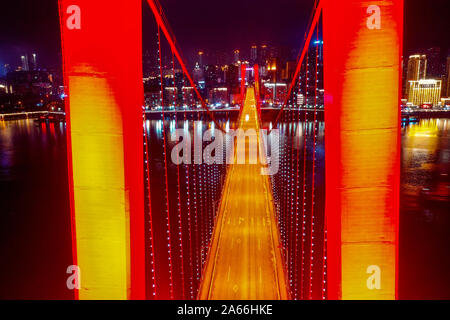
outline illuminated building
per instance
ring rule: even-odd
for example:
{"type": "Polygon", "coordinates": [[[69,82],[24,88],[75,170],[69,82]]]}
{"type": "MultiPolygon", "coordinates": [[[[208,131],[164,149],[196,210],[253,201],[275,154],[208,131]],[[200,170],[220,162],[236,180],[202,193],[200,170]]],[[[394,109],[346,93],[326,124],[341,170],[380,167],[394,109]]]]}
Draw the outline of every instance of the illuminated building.
{"type": "Polygon", "coordinates": [[[215,50],[212,56],[210,56],[210,63],[213,63],[219,66],[223,66],[227,64],[229,61],[229,55],[225,52],[221,50],[215,50]]]}
{"type": "Polygon", "coordinates": [[[257,62],[258,56],[258,50],[256,45],[254,45],[251,47],[251,51],[250,58],[252,63],[253,63],[257,62]]]}
{"type": "Polygon", "coordinates": [[[307,68],[303,72],[304,81],[308,82],[307,83],[305,102],[306,106],[311,108],[317,105],[320,109],[324,104],[324,97],[323,66],[323,41],[319,40],[316,40],[310,45],[306,59],[307,61],[307,68]],[[314,93],[314,89],[317,84],[317,98],[314,93]],[[317,79],[313,75],[315,70],[317,73],[317,79]]]}
{"type": "Polygon", "coordinates": [[[408,60],[407,79],[409,81],[414,81],[423,79],[426,77],[427,67],[427,59],[426,55],[411,55],[408,60]]]}
{"type": "MultiPolygon", "coordinates": [[[[144,78],[144,88],[145,106],[152,109],[156,108],[156,107],[161,105],[160,85],[160,81],[159,77],[147,77],[149,78],[144,78]]],[[[144,67],[145,69],[145,64],[144,67]]]]}
{"type": "Polygon", "coordinates": [[[446,68],[447,84],[447,96],[450,92],[450,56],[447,57],[446,68]]]}
{"type": "Polygon", "coordinates": [[[442,81],[433,79],[423,79],[416,81],[409,81],[408,102],[418,106],[424,104],[438,105],[441,97],[442,81]]]}
{"type": "Polygon", "coordinates": [[[52,84],[53,84],[51,75],[47,72],[41,71],[17,71],[13,72],[9,72],[6,78],[8,85],[10,88],[10,93],[13,93],[27,95],[34,95],[39,96],[52,94],[52,84]]]}
{"type": "Polygon", "coordinates": [[[231,88],[236,86],[238,84],[239,78],[239,68],[235,65],[232,64],[225,67],[225,82],[227,86],[227,87],[231,88]]]}
{"type": "Polygon", "coordinates": [[[204,53],[203,51],[199,51],[198,54],[198,63],[200,67],[202,67],[204,62],[204,60],[203,62],[204,53]]]}
{"type": "Polygon", "coordinates": [[[8,93],[8,86],[6,81],[5,80],[1,80],[0,78],[0,93],[8,93]]]}
{"type": "Polygon", "coordinates": [[[161,105],[160,98],[160,93],[155,91],[153,92],[145,92],[144,97],[145,101],[145,105],[147,108],[154,109],[161,105]]]}
{"type": "Polygon", "coordinates": [[[220,87],[222,88],[214,88],[209,91],[209,99],[210,103],[216,104],[220,104],[224,105],[229,103],[228,93],[228,89],[224,87],[220,87]]]}
{"type": "Polygon", "coordinates": [[[201,90],[202,90],[202,93],[206,88],[206,84],[205,80],[200,80],[202,81],[198,81],[198,89],[201,90]]]}
{"type": "Polygon", "coordinates": [[[32,66],[33,70],[37,70],[37,57],[36,53],[33,53],[32,56],[32,66]]]}
{"type": "Polygon", "coordinates": [[[277,105],[277,104],[281,104],[285,101],[287,93],[287,85],[284,83],[264,83],[263,90],[263,94],[265,102],[270,104],[271,103],[277,105]]]}
{"type": "Polygon", "coordinates": [[[409,89],[409,81],[415,81],[419,80],[424,79],[426,78],[427,64],[427,59],[426,55],[411,55],[408,60],[406,78],[407,85],[406,88],[406,95],[408,95],[409,89]]]}
{"type": "Polygon", "coordinates": [[[204,80],[204,75],[203,70],[200,66],[199,63],[196,63],[193,73],[193,76],[194,82],[199,83],[199,82],[204,80]]]}
{"type": "Polygon", "coordinates": [[[156,57],[147,50],[143,53],[143,73],[144,77],[155,76],[157,75],[156,70],[156,57]]]}
{"type": "Polygon", "coordinates": [[[240,51],[238,50],[234,50],[234,63],[238,63],[236,62],[240,61],[240,51]]]}
{"type": "Polygon", "coordinates": [[[271,58],[267,63],[267,67],[268,75],[269,75],[272,82],[276,82],[277,80],[277,72],[278,68],[277,67],[277,59],[275,58],[271,58]]]}
{"type": "Polygon", "coordinates": [[[442,69],[440,55],[441,57],[441,52],[439,47],[433,47],[426,50],[427,64],[427,76],[429,77],[436,78],[440,78],[442,75],[442,69]]]}
{"type": "Polygon", "coordinates": [[[164,102],[165,106],[174,106],[177,104],[177,100],[178,90],[176,87],[165,87],[164,90],[164,102]]]}
{"type": "Polygon", "coordinates": [[[445,97],[449,97],[450,95],[450,56],[448,56],[446,62],[446,70],[445,75],[443,79],[442,90],[442,96],[445,97]]]}
{"type": "Polygon", "coordinates": [[[208,65],[204,67],[204,75],[206,86],[209,89],[216,87],[218,83],[222,83],[223,79],[222,78],[221,71],[219,67],[215,65],[208,65]]]}
{"type": "Polygon", "coordinates": [[[3,70],[0,73],[2,75],[6,75],[9,71],[10,73],[10,65],[8,64],[4,64],[2,67],[3,70]]]}
{"type": "Polygon", "coordinates": [[[299,93],[297,95],[297,105],[299,106],[303,106],[305,102],[305,98],[303,94],[299,93]]]}
{"type": "Polygon", "coordinates": [[[260,64],[265,64],[268,56],[268,50],[267,45],[262,45],[260,50],[259,61],[260,64]]]}
{"type": "Polygon", "coordinates": [[[269,58],[279,58],[280,56],[280,51],[278,47],[276,47],[272,46],[271,48],[270,46],[269,54],[269,58]]]}
{"type": "Polygon", "coordinates": [[[284,70],[283,71],[283,75],[282,79],[287,81],[291,80],[295,72],[295,69],[297,65],[296,61],[288,61],[287,63],[286,61],[286,66],[284,70]]]}
{"type": "Polygon", "coordinates": [[[189,106],[195,104],[194,91],[193,87],[183,87],[182,89],[183,105],[187,105],[189,106]]]}
{"type": "Polygon", "coordinates": [[[22,57],[21,55],[21,63],[22,71],[29,71],[29,66],[28,59],[27,55],[23,55],[22,57]]]}

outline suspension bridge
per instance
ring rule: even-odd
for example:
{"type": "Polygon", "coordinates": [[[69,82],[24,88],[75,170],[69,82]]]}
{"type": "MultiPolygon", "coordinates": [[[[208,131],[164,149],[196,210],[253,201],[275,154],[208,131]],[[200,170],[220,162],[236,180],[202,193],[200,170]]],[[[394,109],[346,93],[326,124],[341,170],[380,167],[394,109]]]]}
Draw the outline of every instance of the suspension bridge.
{"type": "MultiPolygon", "coordinates": [[[[245,164],[241,165],[237,164],[238,153],[248,158],[248,154],[254,151],[249,148],[262,148],[261,142],[252,145],[249,140],[248,149],[245,144],[237,145],[232,166],[228,171],[216,225],[199,295],[199,299],[213,299],[220,300],[227,299],[244,300],[253,299],[264,300],[287,299],[288,295],[282,258],[271,190],[267,176],[261,175],[262,164],[245,164]]],[[[251,129],[255,130],[256,134],[254,138],[259,136],[259,123],[254,89],[248,88],[238,127],[244,131],[251,129]]]]}
{"type": "MultiPolygon", "coordinates": [[[[143,109],[142,52],[142,4],[141,0],[119,1],[59,0],[68,134],[68,162],[72,220],[73,264],[80,268],[80,286],[75,292],[76,299],[396,299],[397,279],[400,142],[400,92],[403,13],[403,0],[316,1],[285,98],[274,118],[261,107],[261,85],[256,64],[253,84],[245,78],[246,65],[241,63],[241,102],[238,120],[216,118],[194,82],[161,5],[155,0],[147,1],[155,19],[156,48],[159,66],[160,131],[154,136],[143,109]],[[175,115],[175,126],[184,123],[186,130],[205,132],[204,119],[209,119],[216,130],[227,132],[224,122],[235,124],[235,128],[261,130],[265,122],[280,130],[280,144],[270,152],[280,155],[280,171],[270,176],[260,175],[261,164],[209,164],[201,163],[174,165],[170,158],[171,148],[167,114],[175,115]],[[171,56],[172,82],[175,87],[175,67],[182,70],[184,83],[193,88],[197,122],[188,122],[186,115],[168,107],[162,63],[163,49],[171,56]],[[319,120],[320,100],[324,102],[324,124],[319,120]],[[305,104],[296,103],[298,95],[305,97],[305,104]],[[323,84],[324,92],[319,92],[319,84],[323,84]]],[[[179,108],[193,100],[183,95],[179,108]]],[[[202,141],[195,140],[194,148],[203,148],[202,141]]],[[[257,149],[264,148],[258,137],[257,149]]]]}

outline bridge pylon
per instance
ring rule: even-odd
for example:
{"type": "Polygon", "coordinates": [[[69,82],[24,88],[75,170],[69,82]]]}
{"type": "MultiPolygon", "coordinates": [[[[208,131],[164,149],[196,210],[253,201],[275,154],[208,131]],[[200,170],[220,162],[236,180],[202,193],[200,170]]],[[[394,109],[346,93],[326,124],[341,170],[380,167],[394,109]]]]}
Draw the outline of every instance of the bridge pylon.
{"type": "Polygon", "coordinates": [[[403,0],[375,0],[371,1],[353,0],[343,1],[323,0],[324,81],[325,87],[325,115],[326,199],[328,294],[329,299],[393,299],[397,298],[398,234],[400,167],[400,92],[403,25],[403,0]]]}
{"type": "Polygon", "coordinates": [[[74,264],[79,267],[81,287],[76,292],[76,299],[145,299],[144,167],[142,106],[143,102],[142,63],[142,9],[140,0],[118,1],[112,2],[105,0],[59,0],[64,78],[68,96],[66,100],[69,179],[71,203],[74,264]]]}

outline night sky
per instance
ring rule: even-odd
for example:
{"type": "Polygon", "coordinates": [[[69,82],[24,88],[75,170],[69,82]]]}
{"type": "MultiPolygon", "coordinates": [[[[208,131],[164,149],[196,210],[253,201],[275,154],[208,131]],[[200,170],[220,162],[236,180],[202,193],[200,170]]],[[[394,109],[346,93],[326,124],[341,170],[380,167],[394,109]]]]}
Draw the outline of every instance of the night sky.
{"type": "MultiPolygon", "coordinates": [[[[311,10],[313,0],[228,0],[224,1],[212,0],[160,0],[185,56],[189,56],[199,49],[207,50],[225,50],[230,51],[237,48],[247,50],[253,44],[286,45],[298,50],[311,10]]],[[[26,52],[37,52],[41,66],[52,67],[59,67],[59,30],[57,6],[57,0],[3,0],[0,15],[0,67],[7,62],[14,67],[20,64],[20,55],[26,52]]],[[[448,0],[405,0],[405,52],[409,53],[419,48],[439,46],[446,52],[450,45],[448,22],[448,0]]],[[[144,2],[144,46],[148,46],[154,36],[154,23],[148,6],[144,2]]]]}

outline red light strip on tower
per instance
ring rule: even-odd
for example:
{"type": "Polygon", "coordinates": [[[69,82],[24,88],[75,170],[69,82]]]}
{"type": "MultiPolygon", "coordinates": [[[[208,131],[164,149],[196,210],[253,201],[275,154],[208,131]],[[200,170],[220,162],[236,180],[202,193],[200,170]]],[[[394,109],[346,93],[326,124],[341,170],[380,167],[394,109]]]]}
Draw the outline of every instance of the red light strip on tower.
{"type": "Polygon", "coordinates": [[[245,97],[246,81],[246,68],[247,68],[246,64],[242,63],[241,64],[240,68],[241,78],[241,105],[243,105],[245,97]]]}
{"type": "Polygon", "coordinates": [[[257,64],[254,65],[255,81],[255,88],[256,94],[257,108],[259,116],[260,125],[261,127],[261,120],[262,122],[261,113],[261,103],[260,88],[259,69],[259,65],[257,64]]]}

